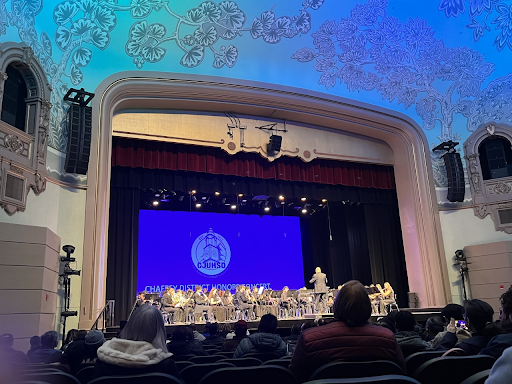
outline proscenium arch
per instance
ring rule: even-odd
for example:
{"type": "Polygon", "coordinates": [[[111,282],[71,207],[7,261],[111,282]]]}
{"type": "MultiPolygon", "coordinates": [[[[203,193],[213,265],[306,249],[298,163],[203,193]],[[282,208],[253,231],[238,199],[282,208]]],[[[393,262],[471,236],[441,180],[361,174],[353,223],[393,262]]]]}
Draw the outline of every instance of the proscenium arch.
{"type": "Polygon", "coordinates": [[[104,80],[95,91],[96,96],[93,100],[93,130],[86,205],[85,236],[83,261],[81,305],[79,327],[90,327],[105,304],[109,206],[113,115],[118,111],[128,109],[166,109],[222,112],[226,111],[255,116],[269,116],[272,112],[272,118],[281,119],[355,133],[379,139],[387,143],[393,149],[395,160],[394,165],[399,209],[410,290],[418,295],[420,306],[425,307],[445,306],[451,299],[447,268],[441,233],[428,143],[422,129],[407,116],[385,109],[355,101],[306,90],[263,83],[207,76],[140,71],[117,73],[104,80]]]}

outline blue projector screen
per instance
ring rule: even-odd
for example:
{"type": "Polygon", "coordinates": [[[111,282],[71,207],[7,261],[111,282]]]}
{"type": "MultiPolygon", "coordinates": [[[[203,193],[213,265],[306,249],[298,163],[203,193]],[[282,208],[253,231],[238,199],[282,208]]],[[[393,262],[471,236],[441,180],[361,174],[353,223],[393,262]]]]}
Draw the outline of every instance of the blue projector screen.
{"type": "Polygon", "coordinates": [[[138,291],[161,292],[167,285],[181,290],[192,289],[198,284],[209,290],[213,287],[224,290],[234,291],[235,287],[240,284],[269,288],[280,291],[286,284],[291,289],[297,289],[304,286],[304,279],[299,217],[246,215],[240,214],[139,210],[139,239],[137,285],[138,291]]]}

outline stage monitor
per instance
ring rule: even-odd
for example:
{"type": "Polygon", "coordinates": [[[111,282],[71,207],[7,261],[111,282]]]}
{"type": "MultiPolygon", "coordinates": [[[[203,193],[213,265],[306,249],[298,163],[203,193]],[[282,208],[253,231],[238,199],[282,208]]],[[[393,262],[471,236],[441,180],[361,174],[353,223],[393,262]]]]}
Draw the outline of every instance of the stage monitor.
{"type": "Polygon", "coordinates": [[[281,290],[286,284],[291,289],[297,289],[304,286],[303,262],[299,217],[246,215],[241,214],[140,210],[139,215],[139,229],[137,291],[161,292],[168,286],[181,290],[194,289],[197,284],[209,291],[213,287],[234,292],[236,286],[241,284],[259,288],[281,290]]]}

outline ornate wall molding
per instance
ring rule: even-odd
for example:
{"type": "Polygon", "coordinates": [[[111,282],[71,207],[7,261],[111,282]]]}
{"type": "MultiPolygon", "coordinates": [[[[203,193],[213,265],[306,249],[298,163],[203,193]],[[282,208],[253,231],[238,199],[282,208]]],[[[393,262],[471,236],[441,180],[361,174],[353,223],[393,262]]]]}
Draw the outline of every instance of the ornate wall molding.
{"type": "Polygon", "coordinates": [[[497,231],[503,231],[507,233],[512,233],[512,223],[501,223],[500,218],[500,211],[504,209],[511,209],[512,201],[512,177],[507,177],[494,179],[484,180],[482,175],[482,171],[479,154],[479,148],[483,141],[490,137],[501,137],[507,140],[512,144],[512,129],[504,124],[497,124],[493,122],[480,126],[464,143],[464,149],[470,183],[470,187],[473,203],[474,215],[482,219],[491,214],[497,231]]]}

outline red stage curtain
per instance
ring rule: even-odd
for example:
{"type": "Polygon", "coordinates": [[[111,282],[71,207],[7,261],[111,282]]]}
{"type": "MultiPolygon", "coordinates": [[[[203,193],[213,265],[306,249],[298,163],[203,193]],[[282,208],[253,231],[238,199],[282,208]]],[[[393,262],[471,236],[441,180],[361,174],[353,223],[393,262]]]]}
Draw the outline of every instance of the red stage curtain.
{"type": "Polygon", "coordinates": [[[112,166],[188,171],[264,179],[351,186],[367,188],[390,189],[395,189],[393,167],[387,166],[321,159],[317,159],[307,163],[297,158],[284,156],[273,162],[269,162],[258,154],[241,152],[234,155],[230,155],[218,148],[121,138],[114,138],[112,152],[112,166]]]}

